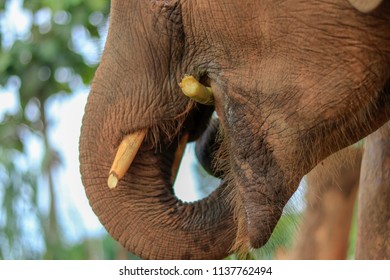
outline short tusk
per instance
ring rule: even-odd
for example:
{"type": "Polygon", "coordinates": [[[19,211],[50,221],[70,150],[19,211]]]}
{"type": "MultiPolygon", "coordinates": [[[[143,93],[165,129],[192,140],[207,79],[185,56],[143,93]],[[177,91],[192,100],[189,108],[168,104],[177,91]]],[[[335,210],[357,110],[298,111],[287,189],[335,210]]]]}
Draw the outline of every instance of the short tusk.
{"type": "Polygon", "coordinates": [[[349,0],[350,3],[354,8],[363,13],[367,13],[371,12],[377,8],[383,1],[384,0],[349,0]]]}
{"type": "Polygon", "coordinates": [[[112,189],[116,187],[120,179],[122,179],[125,174],[129,168],[137,153],[147,133],[147,129],[142,129],[124,137],[118,148],[114,161],[110,170],[107,184],[110,189],[112,189]]]}
{"type": "Polygon", "coordinates": [[[173,185],[176,179],[177,175],[180,165],[189,137],[189,133],[187,132],[186,131],[180,140],[174,156],[174,158],[171,171],[171,181],[172,185],[173,185]]]}
{"type": "Polygon", "coordinates": [[[179,85],[181,88],[184,94],[199,103],[206,105],[213,105],[214,103],[214,99],[212,89],[203,85],[192,76],[186,76],[184,77],[179,85]]]}

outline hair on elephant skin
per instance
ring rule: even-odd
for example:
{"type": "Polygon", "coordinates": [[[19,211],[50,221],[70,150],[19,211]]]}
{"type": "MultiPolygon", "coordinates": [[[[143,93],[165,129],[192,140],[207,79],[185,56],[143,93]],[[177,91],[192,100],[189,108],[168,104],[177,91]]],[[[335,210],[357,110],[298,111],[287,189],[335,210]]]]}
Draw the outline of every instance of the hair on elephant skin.
{"type": "Polygon", "coordinates": [[[108,35],[101,61],[94,78],[83,118],[80,140],[80,167],[83,183],[92,208],[109,233],[127,249],[143,258],[152,259],[210,259],[223,258],[235,251],[243,252],[264,245],[269,238],[288,200],[296,190],[302,177],[326,157],[372,133],[390,119],[390,1],[324,0],[320,1],[284,0],[244,1],[222,0],[112,0],[108,35]],[[175,196],[171,182],[184,144],[198,139],[206,140],[197,148],[212,172],[222,178],[222,183],[208,198],[191,203],[184,203],[175,196]],[[190,75],[200,82],[204,92],[212,92],[212,104],[205,105],[182,94],[179,84],[185,75],[190,75]],[[218,114],[217,138],[208,137],[206,129],[214,111],[218,114]],[[207,155],[207,139],[214,142],[211,155],[207,155]]]}

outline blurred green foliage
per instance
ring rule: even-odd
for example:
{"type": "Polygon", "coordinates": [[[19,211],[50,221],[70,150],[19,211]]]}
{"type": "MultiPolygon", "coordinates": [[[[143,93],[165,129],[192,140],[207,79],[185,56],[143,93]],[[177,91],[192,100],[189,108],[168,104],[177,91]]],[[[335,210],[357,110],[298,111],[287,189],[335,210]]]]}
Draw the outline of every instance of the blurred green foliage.
{"type": "Polygon", "coordinates": [[[70,248],[63,236],[64,226],[59,220],[53,173],[57,166],[61,164],[61,158],[48,139],[48,132],[51,128],[50,116],[47,116],[47,102],[52,96],[72,94],[77,88],[89,85],[98,63],[107,22],[110,1],[104,0],[6,0],[0,0],[0,39],[1,43],[0,62],[0,90],[7,90],[15,93],[18,105],[16,110],[8,111],[0,117],[0,259],[57,259],[116,258],[116,252],[120,252],[119,246],[111,244],[110,256],[103,250],[90,249],[107,247],[107,239],[97,247],[97,241],[90,240],[70,248]],[[28,143],[32,138],[43,146],[43,154],[38,161],[31,162],[28,156],[28,143]],[[38,196],[40,192],[48,192],[50,203],[48,212],[39,207],[38,196]],[[15,16],[15,7],[17,7],[19,16],[15,16]]]}

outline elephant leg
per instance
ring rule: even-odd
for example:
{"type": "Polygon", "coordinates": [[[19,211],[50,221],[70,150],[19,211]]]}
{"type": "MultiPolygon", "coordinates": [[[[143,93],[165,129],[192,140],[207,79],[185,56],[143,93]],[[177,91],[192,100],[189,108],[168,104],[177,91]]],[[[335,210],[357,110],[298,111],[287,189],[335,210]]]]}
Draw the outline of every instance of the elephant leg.
{"type": "Polygon", "coordinates": [[[306,177],[308,188],[306,199],[307,199],[307,206],[302,219],[300,231],[293,247],[291,251],[287,253],[285,257],[291,259],[345,259],[347,255],[349,235],[354,206],[359,183],[359,177],[362,153],[361,149],[349,147],[336,154],[331,156],[325,160],[309,173],[306,177]]]}
{"type": "Polygon", "coordinates": [[[356,259],[390,259],[390,158],[390,126],[388,122],[387,124],[366,138],[362,166],[361,181],[358,199],[359,206],[358,211],[358,223],[356,247],[356,259]]]}

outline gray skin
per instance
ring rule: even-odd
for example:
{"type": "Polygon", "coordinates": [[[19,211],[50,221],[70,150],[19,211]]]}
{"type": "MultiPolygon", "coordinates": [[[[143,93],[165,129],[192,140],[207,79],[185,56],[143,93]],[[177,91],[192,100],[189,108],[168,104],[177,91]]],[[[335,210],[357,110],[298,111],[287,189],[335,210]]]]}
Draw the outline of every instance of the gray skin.
{"type": "Polygon", "coordinates": [[[234,251],[260,247],[267,242],[288,200],[295,191],[302,177],[327,156],[357,141],[375,130],[390,118],[390,2],[386,1],[370,14],[363,14],[355,9],[345,0],[305,1],[161,0],[112,0],[109,32],[101,63],[94,78],[83,121],[80,140],[80,157],[82,180],[92,208],[111,235],[130,251],[144,258],[155,259],[199,259],[222,258],[234,251]],[[221,186],[209,197],[195,203],[183,203],[175,197],[170,178],[174,152],[183,133],[188,131],[191,140],[198,139],[205,129],[214,109],[219,117],[223,138],[217,162],[223,168],[221,186]],[[115,190],[107,188],[107,177],[119,144],[125,135],[143,128],[148,128],[148,134],[132,165],[115,190]],[[215,107],[199,105],[182,95],[178,84],[185,74],[193,75],[214,89],[215,107]]]}

